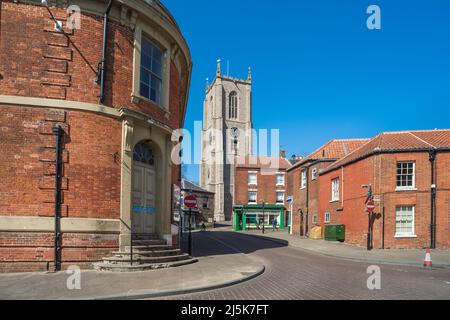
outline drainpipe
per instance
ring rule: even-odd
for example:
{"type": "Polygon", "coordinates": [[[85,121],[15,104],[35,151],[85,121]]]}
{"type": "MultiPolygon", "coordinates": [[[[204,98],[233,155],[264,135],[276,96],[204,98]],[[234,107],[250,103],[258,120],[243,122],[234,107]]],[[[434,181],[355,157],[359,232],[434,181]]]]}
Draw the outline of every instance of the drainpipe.
{"type": "Polygon", "coordinates": [[[429,158],[431,165],[431,188],[430,192],[431,196],[430,229],[430,248],[432,249],[436,249],[436,192],[435,169],[436,151],[437,150],[434,149],[430,150],[430,154],[429,158]]]}
{"type": "Polygon", "coordinates": [[[305,232],[304,236],[306,236],[307,238],[309,231],[309,173],[309,167],[306,167],[306,217],[305,232]]]}
{"type": "Polygon", "coordinates": [[[64,132],[60,126],[54,127],[52,131],[56,138],[56,145],[55,164],[56,170],[55,175],[54,210],[54,271],[56,272],[61,270],[61,226],[60,222],[61,196],[61,192],[62,168],[61,164],[62,142],[62,136],[64,132]]]}
{"type": "Polygon", "coordinates": [[[109,2],[106,10],[104,14],[104,19],[103,40],[102,59],[101,61],[98,68],[99,69],[97,75],[97,76],[101,78],[96,81],[100,83],[100,95],[99,100],[100,104],[103,104],[105,97],[105,84],[106,62],[107,40],[107,36],[109,16],[111,8],[112,8],[113,0],[109,0],[109,2]]]}
{"type": "Polygon", "coordinates": [[[384,251],[385,247],[385,208],[383,205],[382,212],[382,248],[384,251]]]}

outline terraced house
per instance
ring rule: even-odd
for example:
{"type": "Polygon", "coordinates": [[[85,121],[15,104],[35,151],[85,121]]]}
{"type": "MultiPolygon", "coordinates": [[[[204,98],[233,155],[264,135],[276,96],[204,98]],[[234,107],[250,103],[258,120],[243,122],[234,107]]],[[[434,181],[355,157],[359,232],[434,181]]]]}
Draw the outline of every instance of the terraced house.
{"type": "Polygon", "coordinates": [[[368,214],[364,210],[368,192],[367,187],[371,186],[375,202],[376,219],[372,221],[371,229],[373,248],[450,248],[450,130],[387,132],[382,133],[322,171],[319,178],[319,191],[318,224],[324,227],[328,224],[344,224],[346,229],[346,242],[366,247],[369,230],[368,214]]]}
{"type": "Polygon", "coordinates": [[[302,236],[308,236],[311,228],[318,225],[319,221],[319,173],[324,169],[328,167],[339,159],[347,155],[364,144],[368,142],[368,139],[345,139],[341,140],[337,139],[327,143],[306,157],[300,160],[287,170],[287,194],[293,197],[292,212],[292,234],[302,236]]]}
{"type": "Polygon", "coordinates": [[[124,251],[132,242],[132,238],[172,245],[171,224],[171,188],[178,180],[178,169],[171,160],[174,130],[183,127],[192,66],[189,48],[174,18],[160,2],[155,0],[105,1],[98,0],[48,1],[48,6],[38,1],[5,1],[0,3],[0,271],[51,270],[73,265],[90,268],[92,264],[115,251],[124,251]]]}

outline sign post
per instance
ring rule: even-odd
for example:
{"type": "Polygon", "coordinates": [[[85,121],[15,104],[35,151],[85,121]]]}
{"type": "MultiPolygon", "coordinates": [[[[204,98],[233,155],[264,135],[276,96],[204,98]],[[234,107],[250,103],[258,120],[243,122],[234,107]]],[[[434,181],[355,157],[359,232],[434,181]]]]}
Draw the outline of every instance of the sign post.
{"type": "Polygon", "coordinates": [[[188,252],[191,257],[192,255],[192,227],[191,222],[192,212],[192,208],[197,206],[197,198],[191,195],[186,197],[185,196],[184,202],[185,206],[189,208],[189,228],[188,247],[188,252]]]}
{"type": "Polygon", "coordinates": [[[368,190],[368,193],[366,201],[366,211],[368,214],[368,223],[367,244],[367,249],[368,251],[372,250],[373,246],[372,245],[372,216],[375,209],[375,205],[372,188],[372,185],[368,185],[370,186],[367,186],[368,190]]]}
{"type": "Polygon", "coordinates": [[[290,197],[287,197],[286,201],[289,205],[290,214],[289,215],[289,234],[292,235],[293,233],[292,227],[293,225],[293,220],[292,222],[293,215],[292,211],[293,207],[293,196],[288,196],[290,197]]]}

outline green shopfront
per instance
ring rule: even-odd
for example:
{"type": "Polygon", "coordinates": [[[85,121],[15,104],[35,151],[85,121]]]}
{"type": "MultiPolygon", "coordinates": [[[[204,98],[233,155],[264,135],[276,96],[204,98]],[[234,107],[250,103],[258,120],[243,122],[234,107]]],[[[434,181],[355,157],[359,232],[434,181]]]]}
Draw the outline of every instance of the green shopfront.
{"type": "Polygon", "coordinates": [[[242,231],[246,230],[262,228],[262,223],[264,220],[264,228],[272,228],[274,219],[277,221],[277,227],[281,230],[285,228],[285,221],[284,217],[285,213],[285,207],[278,205],[250,205],[236,206],[234,207],[233,224],[233,231],[242,231]]]}

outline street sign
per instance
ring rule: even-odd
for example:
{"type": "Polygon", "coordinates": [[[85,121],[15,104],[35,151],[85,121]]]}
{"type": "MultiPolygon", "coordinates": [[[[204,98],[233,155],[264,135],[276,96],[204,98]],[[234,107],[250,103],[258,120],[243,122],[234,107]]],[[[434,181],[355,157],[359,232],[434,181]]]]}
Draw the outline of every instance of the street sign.
{"type": "Polygon", "coordinates": [[[293,203],[293,197],[292,196],[288,196],[286,199],[286,203],[290,204],[293,203]]]}
{"type": "Polygon", "coordinates": [[[368,201],[366,206],[367,212],[371,213],[374,212],[375,206],[375,202],[373,200],[369,200],[371,201],[368,201]]]}
{"type": "Polygon", "coordinates": [[[185,196],[184,202],[185,206],[189,208],[193,208],[197,206],[197,198],[193,196],[187,196],[186,198],[185,196]]]}

